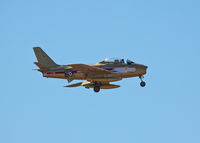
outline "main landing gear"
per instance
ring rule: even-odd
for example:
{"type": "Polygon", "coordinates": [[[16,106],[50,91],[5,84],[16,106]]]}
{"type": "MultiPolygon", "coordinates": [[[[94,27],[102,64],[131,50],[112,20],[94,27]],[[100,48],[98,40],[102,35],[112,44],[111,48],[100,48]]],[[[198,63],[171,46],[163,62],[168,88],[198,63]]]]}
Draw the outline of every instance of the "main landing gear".
{"type": "Polygon", "coordinates": [[[94,92],[99,92],[100,90],[100,84],[96,83],[94,85],[94,92]]]}
{"type": "Polygon", "coordinates": [[[100,90],[100,86],[94,86],[94,92],[99,92],[100,90]]]}
{"type": "Polygon", "coordinates": [[[143,76],[139,76],[139,77],[141,81],[140,85],[141,87],[145,87],[146,86],[146,82],[143,81],[144,76],[142,75],[143,76]]]}

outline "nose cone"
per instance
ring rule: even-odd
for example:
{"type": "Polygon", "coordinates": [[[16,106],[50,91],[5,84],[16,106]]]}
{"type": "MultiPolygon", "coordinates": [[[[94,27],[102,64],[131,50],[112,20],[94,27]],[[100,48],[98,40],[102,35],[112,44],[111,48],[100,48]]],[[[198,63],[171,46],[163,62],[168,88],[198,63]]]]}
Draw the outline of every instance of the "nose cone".
{"type": "Polygon", "coordinates": [[[148,67],[149,66],[143,65],[146,70],[148,67]]]}
{"type": "Polygon", "coordinates": [[[148,66],[144,65],[143,64],[143,68],[146,74],[148,66]]]}
{"type": "Polygon", "coordinates": [[[149,68],[148,67],[148,66],[141,64],[139,64],[139,66],[145,69],[149,68]]]}
{"type": "Polygon", "coordinates": [[[141,73],[139,74],[146,74],[147,72],[147,70],[148,66],[142,64],[138,64],[139,68],[138,66],[139,70],[137,70],[141,73]]]}

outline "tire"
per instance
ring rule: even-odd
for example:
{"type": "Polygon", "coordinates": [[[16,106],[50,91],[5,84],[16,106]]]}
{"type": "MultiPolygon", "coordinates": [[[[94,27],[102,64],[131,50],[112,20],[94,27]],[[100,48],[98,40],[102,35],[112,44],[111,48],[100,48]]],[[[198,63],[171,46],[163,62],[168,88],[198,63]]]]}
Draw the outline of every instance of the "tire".
{"type": "Polygon", "coordinates": [[[143,80],[140,84],[141,87],[145,87],[146,85],[146,84],[143,80]]]}
{"type": "Polygon", "coordinates": [[[100,86],[94,86],[94,92],[99,92],[100,90],[100,86]]]}

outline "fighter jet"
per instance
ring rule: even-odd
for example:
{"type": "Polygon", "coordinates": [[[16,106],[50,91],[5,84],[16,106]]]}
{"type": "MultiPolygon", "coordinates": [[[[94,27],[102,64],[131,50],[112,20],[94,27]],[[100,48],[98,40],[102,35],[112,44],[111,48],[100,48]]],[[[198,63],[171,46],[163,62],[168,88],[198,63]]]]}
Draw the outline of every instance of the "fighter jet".
{"type": "Polygon", "coordinates": [[[99,92],[101,88],[102,89],[111,89],[120,87],[119,85],[111,84],[109,83],[112,82],[119,81],[123,79],[124,78],[139,77],[141,81],[140,83],[141,87],[145,87],[146,83],[143,80],[145,73],[146,75],[147,69],[148,67],[144,65],[140,64],[138,64],[130,60],[125,61],[124,59],[106,59],[96,64],[89,65],[83,64],[78,64],[60,65],[56,64],[40,47],[33,47],[34,52],[38,61],[33,63],[40,68],[36,70],[38,70],[42,73],[43,77],[52,78],[67,79],[69,83],[74,80],[85,80],[85,81],[70,85],[64,86],[67,87],[76,87],[83,86],[88,89],[93,87],[94,91],[95,92],[99,92]]]}

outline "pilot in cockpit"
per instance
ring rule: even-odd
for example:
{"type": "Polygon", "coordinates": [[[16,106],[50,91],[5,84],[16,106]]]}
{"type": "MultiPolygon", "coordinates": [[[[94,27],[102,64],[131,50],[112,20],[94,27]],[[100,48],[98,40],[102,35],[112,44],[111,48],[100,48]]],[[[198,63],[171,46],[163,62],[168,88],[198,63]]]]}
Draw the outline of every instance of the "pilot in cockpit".
{"type": "Polygon", "coordinates": [[[134,62],[128,59],[127,60],[127,64],[130,65],[134,63],[134,62]]]}
{"type": "Polygon", "coordinates": [[[125,63],[123,58],[122,60],[121,58],[120,63],[125,63]]]}

